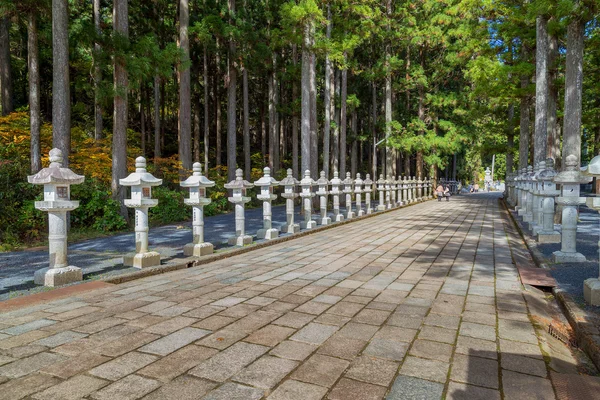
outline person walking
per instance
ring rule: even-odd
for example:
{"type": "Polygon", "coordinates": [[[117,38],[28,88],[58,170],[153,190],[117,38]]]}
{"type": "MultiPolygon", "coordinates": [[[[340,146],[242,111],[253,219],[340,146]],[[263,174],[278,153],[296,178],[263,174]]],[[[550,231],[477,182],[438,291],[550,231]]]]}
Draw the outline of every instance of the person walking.
{"type": "Polygon", "coordinates": [[[444,186],[443,188],[442,184],[439,184],[436,189],[436,193],[438,198],[438,201],[441,201],[442,197],[444,194],[444,186]]]}
{"type": "Polygon", "coordinates": [[[445,186],[447,187],[445,188],[443,194],[444,192],[444,196],[446,199],[446,201],[449,201],[451,194],[449,186],[445,186]]]}

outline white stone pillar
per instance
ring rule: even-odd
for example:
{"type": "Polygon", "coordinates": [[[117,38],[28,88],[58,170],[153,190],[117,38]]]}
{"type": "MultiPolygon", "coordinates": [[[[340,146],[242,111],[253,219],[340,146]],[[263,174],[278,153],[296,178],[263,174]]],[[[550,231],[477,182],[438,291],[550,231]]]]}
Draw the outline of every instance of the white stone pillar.
{"type": "Polygon", "coordinates": [[[245,204],[250,201],[250,198],[245,196],[246,194],[246,190],[254,186],[253,184],[243,179],[243,171],[240,169],[236,169],[236,178],[227,184],[224,185],[225,189],[232,189],[232,196],[227,200],[235,205],[235,223],[236,233],[234,237],[229,238],[228,243],[229,245],[242,246],[251,244],[253,240],[252,236],[245,234],[245,204]]]}
{"type": "Polygon", "coordinates": [[[334,222],[340,222],[344,220],[344,216],[340,212],[340,203],[339,198],[341,193],[340,188],[342,181],[339,177],[338,171],[334,171],[334,178],[330,181],[332,198],[333,198],[333,202],[334,222]]]}
{"type": "Polygon", "coordinates": [[[291,234],[296,233],[300,231],[300,225],[295,223],[294,206],[294,200],[299,196],[295,189],[300,182],[294,178],[292,169],[287,169],[287,177],[280,181],[280,185],[284,187],[284,191],[281,196],[286,199],[286,224],[281,227],[281,232],[291,234]]]}
{"type": "Polygon", "coordinates": [[[320,225],[327,225],[331,223],[331,218],[329,218],[327,214],[328,192],[328,188],[329,182],[325,175],[325,172],[321,170],[319,179],[317,181],[318,189],[315,195],[319,196],[319,202],[321,215],[320,218],[320,225]]]}
{"type": "Polygon", "coordinates": [[[377,211],[382,211],[386,209],[386,207],[384,203],[385,180],[383,178],[383,174],[381,174],[379,179],[377,182],[377,187],[379,199],[379,204],[377,207],[377,211]]]}
{"type": "Polygon", "coordinates": [[[388,179],[385,180],[385,195],[386,209],[390,209],[392,208],[391,197],[391,185],[390,181],[391,177],[389,176],[388,175],[388,179]]]}
{"type": "Polygon", "coordinates": [[[361,195],[363,191],[362,188],[363,182],[360,176],[360,173],[356,173],[356,178],[354,182],[354,191],[356,198],[356,212],[358,217],[362,216],[366,213],[365,212],[362,208],[361,202],[362,200],[361,195]]]}
{"type": "Polygon", "coordinates": [[[354,181],[352,180],[350,172],[346,172],[346,178],[343,182],[344,186],[343,192],[345,195],[346,219],[351,219],[355,217],[355,214],[352,209],[352,198],[353,188],[352,188],[354,181]]]}
{"type": "Polygon", "coordinates": [[[271,177],[270,172],[271,172],[269,167],[265,167],[263,170],[263,176],[258,181],[254,182],[254,186],[260,187],[260,192],[257,196],[258,199],[263,201],[263,228],[257,231],[257,239],[263,239],[270,240],[278,237],[279,231],[272,227],[272,201],[278,197],[273,192],[273,188],[279,184],[275,179],[271,177]]]}
{"type": "Polygon", "coordinates": [[[362,182],[364,183],[364,187],[363,191],[365,192],[366,214],[372,214],[371,197],[373,181],[370,178],[370,174],[366,174],[366,179],[362,182]]]}
{"type": "Polygon", "coordinates": [[[184,204],[192,206],[192,242],[185,245],[183,251],[185,256],[190,256],[199,257],[213,253],[214,248],[212,244],[204,241],[204,220],[203,207],[211,203],[211,199],[206,196],[206,188],[213,187],[215,183],[207,179],[202,173],[202,166],[199,162],[193,163],[193,174],[184,181],[180,182],[180,186],[189,188],[189,197],[184,199],[184,204]]]}
{"type": "Polygon", "coordinates": [[[310,176],[310,171],[306,170],[303,178],[300,183],[302,190],[300,196],[303,200],[304,208],[304,221],[300,225],[302,229],[313,229],[317,226],[316,221],[312,220],[312,198],[316,195],[312,191],[312,186],[316,183],[310,176]]]}

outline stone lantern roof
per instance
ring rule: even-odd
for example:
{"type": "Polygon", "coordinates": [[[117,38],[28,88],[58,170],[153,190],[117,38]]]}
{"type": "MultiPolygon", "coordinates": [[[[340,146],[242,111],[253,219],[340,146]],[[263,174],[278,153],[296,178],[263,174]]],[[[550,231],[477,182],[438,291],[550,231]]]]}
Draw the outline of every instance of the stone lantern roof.
{"type": "Polygon", "coordinates": [[[297,179],[293,177],[293,173],[292,169],[288,169],[287,172],[287,176],[279,182],[280,185],[291,186],[289,185],[295,186],[299,184],[300,183],[297,179]]]}
{"type": "Polygon", "coordinates": [[[201,163],[197,162],[193,164],[193,174],[184,181],[180,182],[180,186],[185,187],[213,187],[215,184],[215,182],[210,180],[202,174],[202,167],[201,163]]]}
{"type": "Polygon", "coordinates": [[[366,174],[366,178],[363,180],[363,184],[366,186],[369,186],[373,184],[373,182],[370,178],[370,174],[366,174]]]}
{"type": "Polygon", "coordinates": [[[119,184],[123,186],[157,186],[162,184],[162,179],[155,178],[151,173],[147,172],[146,167],[146,158],[139,156],[141,157],[136,158],[136,171],[125,178],[119,180],[119,184]]]}
{"type": "Polygon", "coordinates": [[[255,185],[243,179],[243,172],[241,169],[237,169],[236,172],[236,178],[223,186],[227,189],[244,189],[251,188],[255,185]]]}
{"type": "Polygon", "coordinates": [[[569,155],[566,159],[565,166],[565,170],[557,174],[553,179],[555,183],[562,184],[567,184],[588,183],[591,179],[591,172],[590,167],[596,170],[597,166],[592,166],[592,162],[598,157],[595,157],[590,163],[586,172],[590,171],[584,175],[580,172],[578,160],[575,155],[569,155]]]}
{"type": "Polygon", "coordinates": [[[310,177],[310,171],[308,170],[306,170],[304,174],[304,178],[300,181],[300,185],[304,187],[311,186],[317,183],[310,177]]]}
{"type": "Polygon", "coordinates": [[[598,155],[593,158],[583,172],[585,175],[592,176],[596,176],[600,175],[600,155],[598,155]]]}
{"type": "Polygon", "coordinates": [[[352,185],[354,182],[354,180],[352,180],[350,172],[347,172],[346,175],[346,179],[344,179],[342,183],[346,185],[352,185]]]}
{"type": "Polygon", "coordinates": [[[554,163],[552,159],[548,158],[545,162],[545,168],[538,173],[537,176],[537,180],[539,181],[546,182],[553,181],[554,177],[558,174],[557,173],[554,169],[554,163]]]}
{"type": "Polygon", "coordinates": [[[49,157],[50,163],[49,167],[40,170],[37,174],[28,176],[28,182],[32,184],[80,184],[84,182],[85,177],[77,174],[68,168],[62,168],[63,159],[62,150],[55,148],[49,152],[49,157]]]}
{"type": "Polygon", "coordinates": [[[259,180],[254,182],[255,187],[256,186],[272,186],[270,187],[276,186],[280,184],[280,182],[276,181],[270,174],[271,171],[269,167],[265,167],[263,170],[264,174],[259,180]]]}
{"type": "Polygon", "coordinates": [[[330,182],[331,185],[340,185],[342,184],[342,180],[339,177],[339,173],[338,171],[334,171],[334,177],[330,182]]]}
{"type": "Polygon", "coordinates": [[[319,179],[315,182],[319,185],[328,185],[329,183],[328,179],[325,176],[325,172],[323,171],[320,172],[320,176],[319,179]]]}

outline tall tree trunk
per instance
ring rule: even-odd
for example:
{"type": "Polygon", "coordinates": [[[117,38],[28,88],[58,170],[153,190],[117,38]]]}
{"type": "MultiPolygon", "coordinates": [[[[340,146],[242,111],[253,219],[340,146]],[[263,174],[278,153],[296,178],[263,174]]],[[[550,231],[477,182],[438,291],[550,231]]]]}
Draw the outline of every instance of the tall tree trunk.
{"type": "Polygon", "coordinates": [[[279,153],[279,126],[280,124],[278,107],[279,109],[279,83],[277,77],[277,53],[273,51],[273,68],[272,72],[273,92],[273,122],[271,126],[272,131],[271,133],[271,137],[273,141],[273,166],[271,170],[274,175],[278,171],[279,167],[280,160],[279,153]]]}
{"type": "MultiPolygon", "coordinates": [[[[323,170],[327,178],[329,178],[329,169],[330,137],[331,122],[332,106],[331,108],[332,100],[331,84],[332,78],[332,69],[329,54],[327,52],[325,60],[325,76],[324,99],[324,119],[323,142],[323,170]]],[[[330,3],[327,3],[327,16],[328,22],[326,30],[326,35],[327,39],[331,39],[332,21],[330,3]]]]}
{"type": "Polygon", "coordinates": [[[146,123],[144,105],[145,91],[142,83],[140,87],[140,101],[139,106],[140,120],[140,124],[141,150],[142,156],[146,157],[146,123]]]}
{"type": "Polygon", "coordinates": [[[536,90],[535,113],[534,153],[534,165],[546,159],[547,141],[548,97],[548,46],[547,17],[538,14],[536,21],[536,90]]]}
{"type": "MultiPolygon", "coordinates": [[[[292,126],[292,164],[293,176],[298,177],[298,168],[299,151],[298,144],[298,126],[299,120],[297,110],[293,109],[292,126]]],[[[292,95],[294,102],[298,97],[298,85],[295,79],[292,83],[292,95]]],[[[297,47],[294,43],[292,51],[292,54],[294,66],[297,66],[298,61],[297,56],[297,47]]]]}
{"type": "Polygon", "coordinates": [[[200,151],[201,121],[200,117],[201,111],[201,105],[199,97],[195,97],[194,104],[194,120],[193,143],[193,162],[200,162],[200,155],[201,151],[200,151]]]}
{"type": "Polygon", "coordinates": [[[161,158],[161,101],[160,84],[161,78],[157,73],[154,77],[154,142],[154,158],[161,158]]]}
{"type": "Polygon", "coordinates": [[[206,44],[203,48],[203,72],[204,94],[204,167],[205,175],[208,176],[209,162],[209,138],[210,134],[209,117],[209,104],[210,100],[209,98],[208,59],[206,44]]]}
{"type": "Polygon", "coordinates": [[[268,134],[269,138],[268,142],[269,162],[269,167],[273,172],[275,168],[275,154],[276,140],[275,135],[277,134],[276,129],[277,126],[276,121],[275,91],[276,89],[275,74],[271,72],[268,78],[268,109],[269,119],[268,134]]]}
{"type": "Polygon", "coordinates": [[[507,136],[507,142],[506,165],[506,173],[509,174],[513,172],[514,166],[513,152],[514,144],[514,108],[515,108],[512,102],[508,107],[508,111],[507,136]]]}
{"type": "Polygon", "coordinates": [[[52,5],[53,70],[52,99],[53,97],[53,147],[62,149],[64,160],[63,165],[68,168],[71,145],[70,142],[70,123],[71,107],[69,71],[69,64],[68,23],[68,0],[53,0],[52,5]]]}
{"type": "Polygon", "coordinates": [[[178,121],[179,135],[179,159],[182,169],[179,174],[185,175],[187,171],[192,169],[191,113],[191,84],[190,69],[187,63],[189,59],[189,39],[188,35],[189,19],[189,0],[179,0],[179,47],[183,54],[183,59],[178,68],[179,76],[179,117],[178,121]]]}
{"type": "Polygon", "coordinates": [[[41,159],[40,126],[41,128],[40,103],[40,81],[39,68],[38,45],[38,31],[35,11],[31,10],[28,16],[28,61],[29,95],[30,121],[30,129],[31,141],[30,152],[31,170],[32,174],[37,173],[42,168],[41,159]]]}
{"type": "Polygon", "coordinates": [[[377,150],[377,98],[377,94],[376,85],[374,81],[372,83],[372,113],[371,124],[373,140],[373,146],[372,153],[373,151],[372,160],[372,180],[375,181],[378,179],[378,173],[377,150]]]}
{"type": "Polygon", "coordinates": [[[250,180],[251,169],[250,144],[249,114],[249,96],[248,79],[248,75],[247,68],[244,68],[243,73],[243,136],[244,158],[244,164],[245,176],[247,180],[250,180]]]}
{"type": "Polygon", "coordinates": [[[563,144],[562,161],[563,169],[566,164],[566,159],[569,155],[573,155],[577,157],[578,162],[581,162],[581,136],[582,102],[583,66],[584,34],[584,21],[575,18],[568,24],[565,82],[565,93],[563,127],[563,144]]]}
{"type": "Polygon", "coordinates": [[[411,176],[411,158],[409,153],[405,153],[404,162],[404,172],[405,176],[411,176]]]}
{"type": "Polygon", "coordinates": [[[310,104],[311,100],[310,86],[311,52],[310,53],[311,40],[310,36],[311,32],[311,28],[310,23],[306,23],[304,29],[304,34],[302,50],[302,68],[301,91],[301,156],[302,154],[300,176],[303,176],[304,172],[310,168],[311,135],[310,116],[310,112],[311,108],[310,104]]]}
{"type": "Polygon", "coordinates": [[[357,130],[358,128],[357,114],[356,109],[352,111],[351,119],[352,141],[350,164],[351,175],[353,179],[356,178],[357,168],[357,156],[358,144],[357,140],[358,134],[357,130]]]}
{"type": "Polygon", "coordinates": [[[216,51],[215,55],[216,69],[216,74],[213,80],[215,100],[216,114],[216,165],[221,167],[222,163],[222,154],[221,121],[221,112],[220,91],[219,82],[221,81],[220,50],[220,42],[217,37],[216,44],[216,51]]]}
{"type": "Polygon", "coordinates": [[[548,143],[547,152],[548,157],[551,157],[555,162],[555,167],[558,171],[560,168],[560,128],[557,122],[558,87],[556,83],[557,75],[557,61],[559,53],[558,38],[556,34],[552,34],[549,39],[548,62],[549,73],[548,76],[548,111],[547,134],[548,143]]]}
{"type": "MultiPolygon", "coordinates": [[[[261,150],[263,162],[263,166],[264,165],[268,164],[267,155],[267,130],[265,112],[265,103],[263,98],[260,102],[260,111],[261,141],[261,150]]],[[[261,87],[263,88],[262,93],[265,93],[264,86],[264,82],[261,87]]],[[[267,89],[267,97],[269,97],[267,100],[269,101],[270,98],[267,89]]],[[[270,77],[266,79],[270,82],[270,77]]]]}
{"type": "MultiPolygon", "coordinates": [[[[391,38],[386,41],[385,48],[385,67],[386,71],[385,84],[385,135],[386,139],[389,139],[391,135],[392,107],[392,98],[391,67],[390,63],[391,53],[391,46],[390,42],[391,38]]],[[[395,165],[396,167],[395,153],[394,149],[386,144],[386,161],[385,176],[395,176],[395,165]]],[[[392,17],[392,0],[387,0],[386,5],[386,13],[389,22],[392,17]]],[[[387,29],[388,35],[390,35],[391,25],[388,23],[387,29]]]]}
{"type": "MultiPolygon", "coordinates": [[[[6,115],[14,111],[13,104],[13,95],[11,67],[10,44],[10,40],[9,31],[10,21],[8,17],[1,17],[0,20],[0,103],[2,110],[2,115],[6,115]]],[[[66,0],[60,0],[60,4],[54,4],[58,1],[53,0],[53,14],[54,16],[54,9],[57,8],[57,12],[62,11],[66,12],[66,0]]],[[[67,155],[65,155],[65,160],[67,160],[67,155]]]]}
{"type": "MultiPolygon", "coordinates": [[[[530,118],[529,107],[530,103],[528,94],[524,94],[521,99],[520,108],[520,125],[519,148],[519,169],[526,168],[528,164],[529,144],[529,132],[530,118]]],[[[524,91],[529,84],[529,76],[525,75],[521,75],[520,79],[521,89],[524,91]]],[[[526,61],[528,56],[528,51],[526,47],[522,47],[522,61],[526,61]]]]}
{"type": "MultiPolygon", "coordinates": [[[[418,93],[419,97],[418,104],[418,118],[424,123],[426,117],[425,112],[425,89],[423,84],[418,84],[418,93]]],[[[416,153],[416,174],[415,176],[419,179],[423,177],[423,149],[419,148],[416,153]]],[[[419,50],[419,57],[421,68],[424,72],[425,64],[425,50],[422,45],[419,50]]],[[[422,135],[425,133],[421,130],[420,135],[422,135]]]]}
{"type": "MultiPolygon", "coordinates": [[[[128,215],[127,210],[123,203],[126,192],[125,188],[119,184],[119,180],[127,176],[127,138],[126,134],[127,128],[128,104],[128,76],[124,59],[120,57],[115,57],[114,62],[114,87],[115,91],[114,102],[114,113],[112,153],[112,190],[113,198],[121,204],[121,215],[127,219],[128,215]]],[[[113,21],[115,34],[128,39],[128,7],[127,0],[113,0],[113,21]]],[[[56,61],[54,66],[56,69],[56,61]]]]}
{"type": "MultiPolygon", "coordinates": [[[[345,177],[346,173],[346,162],[347,150],[346,146],[347,124],[347,69],[345,68],[341,70],[341,87],[340,110],[340,119],[339,152],[340,174],[341,177],[345,177]]],[[[346,54],[344,54],[344,58],[346,58],[346,54]]]]}
{"type": "MultiPolygon", "coordinates": [[[[102,71],[99,60],[100,58],[101,46],[98,40],[94,44],[94,95],[95,129],[95,141],[99,140],[103,138],[103,111],[100,96],[100,86],[102,79],[102,71]]],[[[102,33],[100,24],[101,16],[101,0],[93,0],[93,12],[95,31],[99,38],[102,33]]]]}
{"type": "MultiPolygon", "coordinates": [[[[310,166],[311,176],[315,181],[319,177],[318,164],[319,159],[318,144],[317,108],[316,70],[316,56],[314,52],[311,52],[310,84],[310,108],[311,152],[310,166]]],[[[311,37],[314,37],[314,31],[311,37]]],[[[314,46],[314,39],[312,44],[314,46]]]]}
{"type": "MultiPolygon", "coordinates": [[[[229,39],[228,76],[228,93],[227,116],[227,155],[228,181],[235,180],[235,171],[237,167],[236,153],[237,145],[237,128],[236,124],[237,110],[237,67],[235,59],[236,55],[236,44],[232,37],[229,39]]],[[[235,5],[235,0],[228,0],[228,7],[230,15],[230,25],[233,25],[233,18],[236,12],[235,5]]]]}

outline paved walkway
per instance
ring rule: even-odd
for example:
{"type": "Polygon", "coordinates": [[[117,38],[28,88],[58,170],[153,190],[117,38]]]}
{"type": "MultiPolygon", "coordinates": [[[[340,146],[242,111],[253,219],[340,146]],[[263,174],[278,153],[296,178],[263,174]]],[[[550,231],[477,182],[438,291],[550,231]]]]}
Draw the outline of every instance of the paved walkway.
{"type": "Polygon", "coordinates": [[[430,399],[552,399],[556,397],[514,264],[496,194],[453,197],[452,202],[428,202],[198,267],[155,276],[9,312],[0,315],[0,365],[0,399],[18,399],[28,396],[37,399],[79,398],[102,399],[263,399],[430,399]]]}

